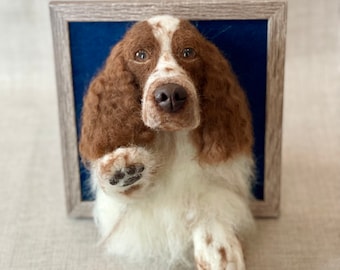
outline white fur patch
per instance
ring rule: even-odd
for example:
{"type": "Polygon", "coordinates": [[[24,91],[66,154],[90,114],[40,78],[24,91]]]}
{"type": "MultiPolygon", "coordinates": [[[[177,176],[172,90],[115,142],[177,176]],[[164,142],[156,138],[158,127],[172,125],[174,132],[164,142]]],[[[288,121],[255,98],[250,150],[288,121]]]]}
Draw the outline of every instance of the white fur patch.
{"type": "Polygon", "coordinates": [[[180,20],[179,19],[172,16],[166,15],[161,15],[159,16],[155,16],[149,19],[148,22],[153,28],[153,32],[155,36],[158,40],[166,40],[166,38],[171,38],[174,32],[178,29],[180,20]]]}
{"type": "MultiPolygon", "coordinates": [[[[169,16],[157,16],[152,18],[148,21],[152,28],[152,31],[156,39],[159,43],[161,48],[160,56],[157,65],[155,69],[159,72],[164,72],[165,67],[173,68],[179,71],[179,70],[183,71],[181,67],[177,63],[172,54],[171,44],[172,42],[172,37],[175,32],[179,26],[179,19],[169,16]]],[[[153,79],[148,79],[151,81],[153,79]]]]}
{"type": "Polygon", "coordinates": [[[174,83],[181,84],[188,92],[189,97],[191,100],[191,109],[192,120],[187,122],[187,127],[191,129],[196,128],[200,123],[199,103],[195,86],[191,79],[186,72],[177,62],[172,51],[172,38],[174,33],[178,30],[180,21],[178,19],[171,16],[164,15],[153,17],[147,21],[151,25],[153,34],[160,45],[160,55],[157,64],[155,68],[146,81],[143,92],[142,105],[142,117],[145,124],[154,129],[159,128],[163,120],[155,108],[153,93],[156,87],[168,83],[174,83]]]}
{"type": "Polygon", "coordinates": [[[149,95],[150,86],[157,80],[164,80],[170,77],[179,76],[184,76],[185,72],[178,64],[174,58],[172,54],[173,54],[171,47],[172,37],[174,33],[179,27],[179,19],[170,16],[165,15],[161,16],[157,16],[150,19],[148,21],[152,28],[152,31],[161,48],[160,55],[156,66],[153,72],[152,72],[145,85],[144,95],[149,95]],[[171,72],[167,72],[166,69],[169,68],[173,71],[171,72]]]}

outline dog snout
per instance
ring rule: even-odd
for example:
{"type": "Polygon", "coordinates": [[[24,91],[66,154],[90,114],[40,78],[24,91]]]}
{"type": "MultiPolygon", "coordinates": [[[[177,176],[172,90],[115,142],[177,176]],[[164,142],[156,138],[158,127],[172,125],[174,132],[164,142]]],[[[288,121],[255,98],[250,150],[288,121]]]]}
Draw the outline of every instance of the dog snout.
{"type": "Polygon", "coordinates": [[[168,113],[172,113],[176,112],[182,108],[186,102],[187,98],[187,92],[183,86],[173,83],[167,83],[169,84],[162,85],[156,88],[155,93],[154,91],[154,96],[156,103],[162,110],[168,113]]]}

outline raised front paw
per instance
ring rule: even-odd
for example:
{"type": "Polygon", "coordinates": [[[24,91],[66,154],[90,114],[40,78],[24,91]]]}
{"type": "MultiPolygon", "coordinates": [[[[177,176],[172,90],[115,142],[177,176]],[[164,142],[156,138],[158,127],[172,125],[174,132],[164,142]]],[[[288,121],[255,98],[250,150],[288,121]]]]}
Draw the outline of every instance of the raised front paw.
{"type": "Polygon", "coordinates": [[[127,167],[122,168],[115,171],[112,177],[108,182],[112,185],[127,186],[131,185],[142,178],[144,169],[145,169],[144,165],[141,163],[135,163],[137,164],[132,164],[127,167]]]}
{"type": "Polygon", "coordinates": [[[106,155],[96,162],[94,171],[97,182],[103,191],[109,195],[120,194],[127,196],[139,194],[146,190],[146,188],[152,185],[153,181],[153,176],[155,173],[157,165],[152,154],[143,147],[123,147],[117,149],[113,152],[106,155]]]}

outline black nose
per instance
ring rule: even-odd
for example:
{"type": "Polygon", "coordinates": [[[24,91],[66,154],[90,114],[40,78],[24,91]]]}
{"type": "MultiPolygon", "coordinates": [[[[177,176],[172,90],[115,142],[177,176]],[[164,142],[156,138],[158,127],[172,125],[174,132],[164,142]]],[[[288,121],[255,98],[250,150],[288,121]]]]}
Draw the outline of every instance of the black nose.
{"type": "Polygon", "coordinates": [[[183,107],[186,101],[187,97],[187,93],[185,89],[181,86],[177,84],[171,83],[160,86],[156,89],[154,93],[154,98],[157,103],[165,112],[172,113],[177,111],[183,107]]]}

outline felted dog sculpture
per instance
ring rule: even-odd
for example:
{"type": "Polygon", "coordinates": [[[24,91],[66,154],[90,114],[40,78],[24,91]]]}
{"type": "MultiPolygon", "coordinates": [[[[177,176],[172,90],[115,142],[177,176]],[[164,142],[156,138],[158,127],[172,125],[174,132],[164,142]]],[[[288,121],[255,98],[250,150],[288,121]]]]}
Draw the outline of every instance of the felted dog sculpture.
{"type": "Polygon", "coordinates": [[[128,269],[175,269],[244,270],[245,266],[241,243],[254,224],[248,205],[253,167],[252,149],[253,139],[251,117],[246,98],[229,64],[216,47],[208,41],[187,21],[163,15],[135,24],[112,50],[104,67],[93,80],[84,99],[80,148],[82,159],[90,165],[91,177],[96,193],[94,217],[108,251],[128,269]]]}

